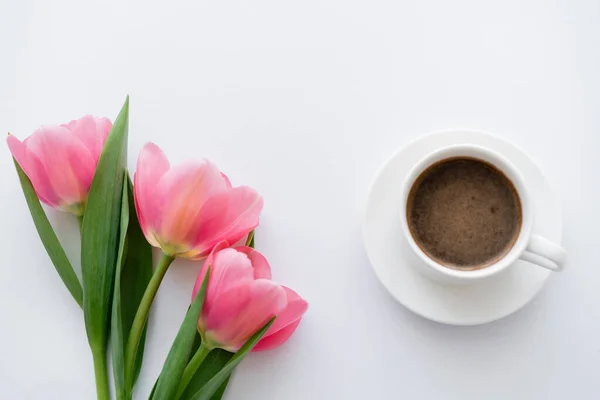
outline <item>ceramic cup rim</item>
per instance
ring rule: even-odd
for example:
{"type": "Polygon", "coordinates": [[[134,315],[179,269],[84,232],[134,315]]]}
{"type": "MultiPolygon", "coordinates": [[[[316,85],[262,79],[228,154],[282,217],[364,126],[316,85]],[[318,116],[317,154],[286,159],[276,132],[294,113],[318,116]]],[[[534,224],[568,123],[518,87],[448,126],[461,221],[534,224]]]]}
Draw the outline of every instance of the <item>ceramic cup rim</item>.
{"type": "Polygon", "coordinates": [[[501,272],[514,263],[525,250],[532,232],[533,220],[533,211],[531,207],[529,196],[523,177],[516,167],[500,154],[482,146],[471,144],[456,144],[441,148],[430,153],[419,161],[412,167],[403,184],[399,214],[400,222],[403,233],[411,248],[428,267],[437,273],[457,280],[470,281],[486,278],[501,272]],[[493,263],[483,268],[471,270],[457,270],[439,263],[424,252],[416,242],[409,227],[407,217],[407,204],[410,192],[418,177],[430,166],[440,161],[457,157],[461,157],[478,159],[492,165],[505,175],[513,184],[521,203],[521,227],[513,246],[505,255],[493,263]]]}

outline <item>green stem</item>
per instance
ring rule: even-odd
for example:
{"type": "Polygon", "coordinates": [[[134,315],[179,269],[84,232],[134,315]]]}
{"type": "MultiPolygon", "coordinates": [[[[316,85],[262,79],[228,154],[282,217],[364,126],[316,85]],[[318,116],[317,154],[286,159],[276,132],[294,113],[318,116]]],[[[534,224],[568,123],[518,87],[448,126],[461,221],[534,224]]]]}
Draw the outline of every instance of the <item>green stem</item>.
{"type": "Polygon", "coordinates": [[[77,216],[77,218],[79,225],[80,232],[82,232],[83,220],[83,215],[79,215],[81,216],[77,216]]]}
{"type": "Polygon", "coordinates": [[[110,393],[108,385],[107,358],[105,349],[96,347],[92,349],[92,353],[94,366],[95,378],[97,394],[97,400],[110,400],[110,393]]]}
{"type": "Polygon", "coordinates": [[[255,232],[253,229],[248,235],[246,240],[245,245],[246,246],[254,248],[254,240],[255,232]]]}
{"type": "Polygon", "coordinates": [[[212,349],[204,344],[204,341],[203,341],[192,358],[189,362],[184,371],[179,387],[176,398],[178,400],[184,392],[188,385],[191,380],[206,357],[212,349]]]}
{"type": "Polygon", "coordinates": [[[125,353],[125,376],[126,386],[129,390],[133,389],[134,366],[140,340],[143,330],[147,320],[149,311],[159,287],[169,267],[175,258],[163,253],[155,271],[145,291],[133,321],[127,342],[125,353]]]}

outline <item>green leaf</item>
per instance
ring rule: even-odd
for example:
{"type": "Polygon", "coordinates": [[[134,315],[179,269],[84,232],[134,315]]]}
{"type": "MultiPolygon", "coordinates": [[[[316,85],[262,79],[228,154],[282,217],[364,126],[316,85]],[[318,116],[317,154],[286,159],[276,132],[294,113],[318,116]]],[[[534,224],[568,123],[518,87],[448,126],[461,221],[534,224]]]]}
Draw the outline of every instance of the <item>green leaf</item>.
{"type": "Polygon", "coordinates": [[[45,249],[61,279],[77,303],[81,307],[83,303],[83,290],[78,278],[75,273],[72,266],[67,257],[65,252],[56,235],[46,215],[29,179],[17,162],[13,159],[25,198],[36,229],[45,249]]]}
{"type": "Polygon", "coordinates": [[[247,246],[253,248],[254,248],[254,242],[255,234],[255,230],[252,230],[248,235],[247,240],[246,238],[245,246],[247,246]]]}
{"type": "Polygon", "coordinates": [[[175,398],[180,382],[191,353],[197,330],[197,324],[202,310],[210,273],[210,267],[209,267],[203,281],[202,285],[186,315],[167,357],[160,375],[153,398],[163,400],[170,400],[175,398]]]}
{"type": "Polygon", "coordinates": [[[98,356],[106,351],[110,319],[113,286],[118,254],[118,245],[124,174],[126,167],[129,98],[127,98],[107,138],[92,182],[84,215],[82,229],[81,259],[84,294],[83,305],[86,330],[92,352],[98,356]]]}
{"type": "MultiPolygon", "coordinates": [[[[121,293],[123,336],[123,352],[125,349],[125,341],[128,337],[134,318],[147,286],[150,281],[153,272],[152,265],[152,247],[145,238],[135,211],[135,202],[132,182],[128,179],[128,200],[130,213],[129,224],[129,228],[127,234],[127,256],[121,276],[121,293]]],[[[141,368],[145,343],[146,327],[144,327],[139,344],[135,362],[134,370],[133,385],[137,381],[141,368]]]]}
{"type": "MultiPolygon", "coordinates": [[[[188,385],[186,389],[180,398],[180,400],[187,400],[191,395],[197,391],[213,376],[220,370],[221,370],[234,354],[221,349],[213,349],[208,355],[194,375],[188,385]]],[[[229,381],[229,377],[213,397],[210,400],[221,400],[229,381]]],[[[195,354],[201,342],[201,338],[198,332],[196,332],[196,337],[190,353],[190,359],[193,354],[195,354]]],[[[149,400],[153,400],[158,380],[157,380],[154,385],[149,397],[149,400]]]]}
{"type": "MultiPolygon", "coordinates": [[[[153,400],[154,398],[154,396],[158,382],[158,379],[157,379],[154,384],[150,394],[148,400],[153,400]]],[[[160,376],[159,377],[160,379],[160,376]]]]}
{"type": "Polygon", "coordinates": [[[188,399],[193,400],[210,400],[215,393],[219,390],[223,383],[227,380],[234,369],[260,340],[264,335],[273,323],[276,317],[274,317],[266,324],[247,341],[232,357],[222,369],[218,372],[199,390],[188,399]]]}
{"type": "MultiPolygon", "coordinates": [[[[211,351],[190,381],[186,389],[179,400],[190,400],[193,395],[197,392],[215,375],[221,370],[234,355],[234,354],[222,349],[215,349],[211,351]]],[[[211,398],[211,400],[219,400],[222,398],[230,378],[228,378],[211,398]]],[[[194,354],[201,341],[201,337],[197,333],[196,341],[192,350],[192,354],[194,354]]]]}
{"type": "Polygon", "coordinates": [[[223,396],[231,378],[231,374],[230,374],[221,385],[215,393],[211,398],[211,400],[220,400],[223,396]]]}
{"type": "MultiPolygon", "coordinates": [[[[121,215],[119,246],[112,307],[111,326],[111,341],[113,368],[116,395],[118,400],[131,399],[131,394],[127,389],[125,382],[125,345],[135,314],[152,274],[152,255],[151,248],[144,236],[135,213],[135,206],[133,194],[133,186],[128,176],[124,179],[121,215]]],[[[145,335],[144,329],[136,359],[134,384],[141,368],[145,335]]]]}
{"type": "Polygon", "coordinates": [[[128,245],[127,234],[129,227],[129,221],[128,182],[124,181],[122,192],[121,219],[120,232],[116,272],[115,276],[114,293],[112,306],[111,325],[111,345],[112,351],[113,373],[117,400],[128,400],[127,391],[125,384],[124,372],[124,346],[123,323],[123,319],[121,301],[121,279],[123,267],[127,254],[126,246],[128,245]]]}

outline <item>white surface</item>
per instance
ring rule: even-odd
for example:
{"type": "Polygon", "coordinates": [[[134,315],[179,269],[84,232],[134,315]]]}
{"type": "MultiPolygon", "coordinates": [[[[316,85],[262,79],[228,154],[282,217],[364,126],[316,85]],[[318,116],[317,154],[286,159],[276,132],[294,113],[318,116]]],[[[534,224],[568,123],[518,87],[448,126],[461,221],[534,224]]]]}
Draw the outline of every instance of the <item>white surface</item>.
{"type": "MultiPolygon", "coordinates": [[[[365,245],[370,262],[378,277],[394,298],[414,312],[433,321],[455,325],[474,325],[491,322],[517,311],[531,300],[543,286],[551,272],[541,267],[520,261],[513,262],[523,250],[517,250],[518,243],[505,258],[513,260],[493,275],[464,282],[467,271],[453,276],[443,275],[425,262],[426,255],[420,251],[417,245],[408,241],[412,238],[404,219],[404,226],[401,220],[406,214],[405,203],[414,180],[431,163],[447,157],[446,150],[453,154],[455,148],[465,143],[498,154],[515,169],[520,177],[518,183],[512,175],[512,180],[520,194],[525,216],[531,210],[530,218],[524,218],[524,225],[529,223],[531,227],[522,229],[522,236],[533,232],[557,243],[561,242],[561,210],[555,195],[539,168],[519,149],[499,138],[475,131],[456,130],[440,132],[417,139],[401,149],[378,171],[368,195],[363,230],[365,245]],[[527,188],[527,199],[522,195],[525,184],[527,188]],[[455,281],[450,285],[444,285],[439,282],[455,281]],[[405,183],[401,186],[394,184],[399,180],[405,183]]],[[[439,265],[439,271],[450,270],[439,265]]],[[[481,271],[495,267],[491,266],[481,271]]]]}
{"type": "MultiPolygon", "coordinates": [[[[265,196],[265,210],[256,243],[272,262],[275,278],[299,291],[312,305],[291,342],[275,351],[253,355],[239,367],[228,390],[226,400],[481,399],[596,399],[600,392],[600,271],[598,256],[600,145],[600,5],[597,0],[523,1],[430,0],[180,1],[0,1],[0,126],[23,138],[42,123],[58,123],[88,113],[115,116],[127,92],[131,95],[130,167],[145,140],[158,142],[173,161],[204,155],[212,159],[236,182],[254,186],[265,196]],[[449,127],[467,127],[495,132],[526,150],[544,171],[563,203],[563,243],[570,256],[566,271],[551,278],[539,296],[520,312],[490,325],[466,328],[443,326],[413,315],[386,293],[369,266],[363,247],[360,226],[368,186],[376,170],[397,148],[422,134],[449,127]]],[[[94,395],[92,366],[80,313],[63,288],[37,238],[5,146],[0,146],[0,171],[2,175],[0,309],[1,316],[0,399],[92,399],[94,395]]],[[[198,264],[177,262],[160,290],[152,320],[138,398],[147,396],[185,311],[198,264]]],[[[55,222],[73,260],[78,257],[75,220],[61,217],[55,222]]]]}

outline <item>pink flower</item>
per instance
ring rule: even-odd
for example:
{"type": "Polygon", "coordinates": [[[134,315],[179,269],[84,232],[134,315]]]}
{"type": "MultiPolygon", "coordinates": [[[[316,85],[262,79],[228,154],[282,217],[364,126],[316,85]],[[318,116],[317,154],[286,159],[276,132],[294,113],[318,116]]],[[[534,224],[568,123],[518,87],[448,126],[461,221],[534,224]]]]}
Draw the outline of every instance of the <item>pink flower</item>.
{"type": "Polygon", "coordinates": [[[112,124],[109,119],[87,115],[81,118],[59,126],[47,126],[39,128],[29,137],[22,142],[14,136],[8,136],[7,141],[11,153],[30,180],[37,194],[41,201],[52,207],[67,211],[79,216],[83,214],[89,190],[106,138],[110,131],[112,124]]]}
{"type": "Polygon", "coordinates": [[[271,280],[271,272],[269,264],[262,254],[248,247],[226,248],[226,244],[219,244],[207,259],[198,276],[193,292],[193,299],[201,285],[208,267],[212,267],[202,313],[198,323],[198,328],[203,338],[209,347],[216,347],[235,352],[257,331],[267,323],[273,316],[277,316],[274,323],[252,351],[258,351],[272,349],[286,342],[298,326],[309,305],[296,292],[271,280]]]}
{"type": "Polygon", "coordinates": [[[161,248],[166,255],[194,259],[199,259],[208,255],[216,244],[222,241],[234,243],[244,237],[258,225],[263,204],[262,197],[254,190],[246,186],[233,187],[227,178],[214,164],[207,160],[198,160],[190,161],[171,167],[164,153],[154,143],[147,143],[141,151],[138,160],[134,188],[136,208],[140,224],[147,239],[153,246],[161,248]]]}

